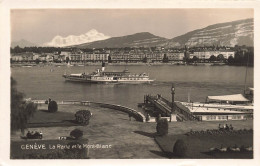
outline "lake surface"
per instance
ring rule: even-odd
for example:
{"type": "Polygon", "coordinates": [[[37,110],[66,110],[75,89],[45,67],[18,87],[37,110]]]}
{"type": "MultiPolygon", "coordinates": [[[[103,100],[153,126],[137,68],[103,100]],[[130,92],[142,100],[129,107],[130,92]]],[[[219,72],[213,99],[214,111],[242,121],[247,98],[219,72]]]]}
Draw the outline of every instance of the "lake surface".
{"type": "MultiPolygon", "coordinates": [[[[39,67],[41,66],[27,67],[15,67],[11,68],[11,74],[17,82],[17,89],[25,93],[27,98],[38,99],[48,99],[49,97],[54,100],[84,100],[109,103],[118,104],[137,109],[137,103],[143,102],[144,96],[146,94],[159,94],[171,100],[171,84],[174,83],[176,88],[175,95],[175,100],[182,101],[187,101],[189,92],[190,94],[191,101],[205,101],[206,97],[210,95],[228,95],[232,94],[243,93],[245,79],[246,67],[230,66],[188,66],[166,65],[151,66],[139,65],[126,67],[132,73],[140,73],[144,72],[149,74],[151,79],[156,79],[156,81],[150,84],[94,84],[80,83],[66,82],[62,76],[65,72],[70,73],[79,73],[83,72],[90,73],[101,66],[63,66],[59,67],[49,66],[39,67]],[[49,71],[53,68],[53,72],[49,71]]],[[[248,68],[247,81],[247,87],[253,87],[253,67],[248,68]]],[[[125,66],[108,65],[105,70],[112,71],[121,71],[125,69],[125,66]]]]}

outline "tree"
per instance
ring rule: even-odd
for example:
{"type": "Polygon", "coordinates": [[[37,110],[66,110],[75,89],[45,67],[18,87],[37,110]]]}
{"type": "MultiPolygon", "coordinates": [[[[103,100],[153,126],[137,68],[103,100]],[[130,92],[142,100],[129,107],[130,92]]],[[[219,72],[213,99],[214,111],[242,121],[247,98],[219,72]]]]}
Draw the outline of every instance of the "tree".
{"type": "Polygon", "coordinates": [[[233,56],[229,56],[228,59],[228,64],[234,64],[235,61],[234,60],[233,56]]]}
{"type": "Polygon", "coordinates": [[[69,63],[70,60],[69,57],[66,57],[66,63],[69,63]]]}
{"type": "Polygon", "coordinates": [[[142,61],[144,62],[142,63],[147,63],[147,57],[145,56],[142,61]]]}
{"type": "Polygon", "coordinates": [[[197,62],[199,59],[195,56],[193,56],[192,60],[194,61],[192,62],[197,62]]]}
{"type": "Polygon", "coordinates": [[[75,129],[70,132],[70,136],[77,140],[81,138],[82,138],[83,134],[83,131],[82,131],[78,129],[75,129]]]}
{"type": "Polygon", "coordinates": [[[26,102],[24,99],[24,94],[16,90],[16,82],[11,76],[11,131],[15,131],[19,129],[21,130],[22,134],[24,134],[24,131],[27,127],[28,120],[31,118],[36,111],[37,109],[37,104],[35,104],[32,102],[26,102]]]}
{"type": "Polygon", "coordinates": [[[173,154],[180,157],[185,157],[187,152],[187,146],[183,140],[182,139],[178,139],[175,143],[173,149],[173,154]]]}
{"type": "Polygon", "coordinates": [[[211,55],[209,59],[210,62],[213,62],[217,60],[216,56],[212,55],[211,55]]]}
{"type": "Polygon", "coordinates": [[[169,60],[166,54],[164,54],[163,61],[162,59],[163,63],[168,63],[169,61],[169,60]]]}
{"type": "Polygon", "coordinates": [[[53,100],[49,102],[48,107],[48,111],[51,112],[57,112],[58,110],[58,106],[56,101],[53,100]]]}
{"type": "Polygon", "coordinates": [[[108,57],[108,63],[112,63],[112,59],[110,55],[108,57]]]}
{"type": "Polygon", "coordinates": [[[88,125],[89,123],[90,118],[91,116],[91,112],[88,110],[81,110],[77,111],[75,115],[76,121],[78,123],[84,125],[88,125]]]}
{"type": "Polygon", "coordinates": [[[168,123],[167,119],[161,119],[159,118],[157,122],[157,126],[156,127],[157,133],[159,136],[163,136],[167,134],[168,134],[168,123]]]}
{"type": "Polygon", "coordinates": [[[13,52],[16,53],[20,53],[24,52],[24,49],[18,46],[16,46],[15,48],[14,46],[13,52]]]}
{"type": "Polygon", "coordinates": [[[39,64],[40,62],[41,61],[37,58],[35,61],[36,64],[39,64]]]}
{"type": "Polygon", "coordinates": [[[223,61],[225,59],[223,55],[221,54],[220,53],[217,57],[218,62],[219,61],[223,61]]]}
{"type": "Polygon", "coordinates": [[[243,60],[244,65],[247,65],[248,62],[248,65],[253,66],[254,62],[254,54],[253,50],[249,50],[249,51],[245,53],[243,60]]]}

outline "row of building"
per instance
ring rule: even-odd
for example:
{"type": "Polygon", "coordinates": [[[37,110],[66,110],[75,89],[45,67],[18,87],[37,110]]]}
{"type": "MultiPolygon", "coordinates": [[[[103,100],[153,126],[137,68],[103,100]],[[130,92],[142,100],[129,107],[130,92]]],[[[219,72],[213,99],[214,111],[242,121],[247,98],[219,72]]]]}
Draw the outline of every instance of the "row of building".
{"type": "Polygon", "coordinates": [[[64,51],[59,53],[45,53],[41,54],[35,53],[26,53],[12,54],[10,59],[14,62],[33,61],[37,60],[49,62],[56,61],[63,62],[67,61],[76,62],[99,62],[103,61],[108,62],[127,62],[125,61],[132,62],[162,62],[165,58],[169,61],[183,61],[184,57],[192,59],[193,57],[197,57],[200,60],[207,60],[213,55],[216,57],[221,56],[225,59],[228,59],[230,56],[234,58],[235,56],[235,52],[231,50],[214,50],[208,51],[202,50],[204,51],[185,52],[187,51],[178,52],[168,51],[155,51],[153,52],[149,51],[145,52],[141,52],[135,51],[136,52],[126,51],[113,51],[95,52],[97,51],[89,52],[84,52],[80,51],[76,52],[66,52],[64,51]]]}
{"type": "Polygon", "coordinates": [[[194,52],[188,56],[190,57],[188,58],[193,58],[195,56],[199,59],[205,60],[210,59],[211,55],[212,56],[218,57],[221,56],[225,59],[228,59],[230,56],[234,58],[235,56],[235,52],[231,50],[225,50],[219,51],[220,50],[216,51],[200,51],[194,52]]]}

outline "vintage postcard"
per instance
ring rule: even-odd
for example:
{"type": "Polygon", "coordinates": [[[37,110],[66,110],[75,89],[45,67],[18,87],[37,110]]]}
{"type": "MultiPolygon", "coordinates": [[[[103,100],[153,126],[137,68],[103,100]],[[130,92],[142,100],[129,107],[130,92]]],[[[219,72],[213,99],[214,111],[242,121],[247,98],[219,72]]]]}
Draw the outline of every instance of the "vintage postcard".
{"type": "MultiPolygon", "coordinates": [[[[234,2],[234,7],[223,2],[210,3],[206,5],[192,7],[186,1],[182,6],[166,1],[156,8],[157,2],[133,6],[119,5],[112,1],[115,5],[101,6],[97,4],[75,7],[69,7],[69,3],[62,6],[55,3],[53,7],[26,5],[10,5],[2,12],[8,14],[9,26],[4,29],[9,33],[7,51],[10,56],[4,56],[11,74],[7,76],[9,88],[5,88],[3,95],[9,93],[8,122],[6,126],[9,132],[8,143],[7,165],[14,165],[17,160],[27,162],[37,159],[62,159],[85,159],[79,162],[100,161],[95,159],[149,159],[149,164],[158,159],[167,159],[167,163],[193,161],[192,159],[214,159],[214,162],[224,162],[228,165],[249,163],[254,164],[258,158],[256,132],[255,97],[256,51],[257,11],[257,3],[243,2],[244,6],[234,2]],[[183,8],[187,3],[189,8],[183,8]]],[[[188,165],[199,165],[198,161],[188,165]]],[[[129,160],[135,164],[137,160],[129,160]]]]}

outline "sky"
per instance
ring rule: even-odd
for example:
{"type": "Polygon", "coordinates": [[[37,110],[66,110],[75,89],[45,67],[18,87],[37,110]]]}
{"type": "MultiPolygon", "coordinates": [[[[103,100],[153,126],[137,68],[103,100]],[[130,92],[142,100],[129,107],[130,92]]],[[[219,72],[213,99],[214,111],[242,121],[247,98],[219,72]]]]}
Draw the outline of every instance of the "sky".
{"type": "Polygon", "coordinates": [[[140,32],[149,32],[155,35],[170,39],[196,29],[203,28],[209,25],[254,17],[254,13],[253,9],[232,9],[228,8],[224,9],[207,9],[202,9],[15,9],[11,10],[11,41],[17,41],[23,39],[27,40],[36,44],[40,44],[51,41],[57,34],[63,37],[70,35],[78,35],[83,34],[92,29],[94,29],[108,36],[114,37],[128,35],[140,32]]]}

